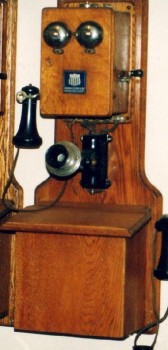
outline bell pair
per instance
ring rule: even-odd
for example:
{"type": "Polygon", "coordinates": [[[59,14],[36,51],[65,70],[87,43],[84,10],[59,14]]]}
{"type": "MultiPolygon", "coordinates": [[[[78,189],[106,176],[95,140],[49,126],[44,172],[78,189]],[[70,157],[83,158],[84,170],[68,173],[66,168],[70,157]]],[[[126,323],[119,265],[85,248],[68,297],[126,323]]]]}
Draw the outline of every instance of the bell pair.
{"type": "Polygon", "coordinates": [[[46,43],[53,48],[54,53],[63,53],[63,49],[70,41],[72,36],[74,36],[80,45],[85,48],[88,52],[90,51],[94,51],[96,46],[97,46],[102,42],[103,38],[103,30],[101,26],[97,23],[93,21],[87,21],[80,24],[77,29],[75,33],[72,32],[65,23],[58,21],[57,22],[53,22],[48,25],[44,30],[43,35],[43,37],[46,43]]]}

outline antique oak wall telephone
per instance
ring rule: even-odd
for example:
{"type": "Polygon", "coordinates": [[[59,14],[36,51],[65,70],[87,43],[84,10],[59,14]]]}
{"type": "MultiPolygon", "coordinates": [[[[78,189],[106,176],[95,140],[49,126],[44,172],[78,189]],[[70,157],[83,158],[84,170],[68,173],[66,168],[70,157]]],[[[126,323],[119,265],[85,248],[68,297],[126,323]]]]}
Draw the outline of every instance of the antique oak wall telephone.
{"type": "MultiPolygon", "coordinates": [[[[150,282],[152,267],[152,245],[154,224],[162,213],[162,196],[146,178],[144,170],[144,146],[146,79],[147,25],[148,3],[142,0],[130,1],[95,2],[60,1],[57,8],[45,8],[42,13],[40,110],[43,118],[55,118],[55,142],[46,153],[45,160],[50,176],[35,189],[35,204],[29,208],[33,212],[19,213],[3,224],[2,228],[16,234],[16,276],[14,328],[23,330],[108,338],[123,338],[133,333],[155,319],[152,302],[152,287],[150,282]],[[52,207],[41,214],[34,210],[52,201],[56,198],[63,180],[67,180],[67,187],[57,206],[52,207]]],[[[26,97],[21,104],[34,108],[38,98],[32,100],[31,96],[36,88],[29,85],[22,88],[21,97],[26,92],[26,97]]],[[[159,308],[159,284],[156,279],[156,304],[159,308]]],[[[23,147],[16,142],[23,130],[21,125],[14,141],[17,147],[23,147]]],[[[34,124],[35,138],[39,141],[33,146],[38,147],[41,141],[34,124]]],[[[28,135],[29,142],[32,135],[28,135]]]]}

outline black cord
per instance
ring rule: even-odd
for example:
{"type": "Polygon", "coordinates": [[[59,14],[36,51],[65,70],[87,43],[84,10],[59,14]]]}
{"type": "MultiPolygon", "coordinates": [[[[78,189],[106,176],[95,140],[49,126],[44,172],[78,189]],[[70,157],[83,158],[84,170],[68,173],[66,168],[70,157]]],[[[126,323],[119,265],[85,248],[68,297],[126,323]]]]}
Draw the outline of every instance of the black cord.
{"type": "Polygon", "coordinates": [[[12,203],[7,202],[5,198],[9,188],[12,183],[13,177],[14,177],[14,173],[18,158],[20,149],[18,147],[12,166],[9,176],[9,177],[3,191],[2,196],[2,203],[4,206],[12,211],[17,213],[22,212],[33,212],[38,211],[36,212],[47,210],[56,205],[59,201],[63,195],[65,191],[67,185],[67,181],[65,181],[64,180],[63,185],[60,191],[55,199],[47,205],[32,209],[24,209],[16,208],[12,203]]]}
{"type": "MultiPolygon", "coordinates": [[[[142,334],[152,328],[165,321],[168,316],[168,308],[167,308],[165,313],[164,316],[157,321],[154,321],[150,323],[144,327],[140,329],[135,338],[134,342],[134,346],[137,346],[137,341],[142,334]]],[[[152,348],[154,348],[154,346],[156,343],[155,338],[154,341],[152,345],[152,348]]],[[[158,337],[158,332],[157,335],[158,337]]]]}
{"type": "Polygon", "coordinates": [[[9,174],[9,177],[5,186],[3,190],[2,197],[2,204],[7,208],[12,210],[12,202],[10,206],[10,204],[6,202],[5,198],[9,188],[12,183],[15,169],[19,155],[19,153],[20,149],[18,148],[14,159],[13,162],[12,167],[9,174]]]}
{"type": "Polygon", "coordinates": [[[155,321],[152,322],[140,329],[137,334],[134,340],[134,346],[137,346],[137,342],[140,336],[144,333],[150,329],[154,327],[157,327],[157,329],[154,340],[151,346],[151,347],[153,350],[156,343],[158,337],[159,327],[160,324],[165,321],[168,316],[168,306],[165,313],[162,318],[159,318],[159,317],[156,305],[156,297],[155,282],[153,273],[155,268],[156,260],[156,244],[158,231],[156,230],[155,230],[153,242],[153,265],[151,279],[152,277],[152,292],[153,298],[152,296],[153,309],[155,316],[155,321]]]}

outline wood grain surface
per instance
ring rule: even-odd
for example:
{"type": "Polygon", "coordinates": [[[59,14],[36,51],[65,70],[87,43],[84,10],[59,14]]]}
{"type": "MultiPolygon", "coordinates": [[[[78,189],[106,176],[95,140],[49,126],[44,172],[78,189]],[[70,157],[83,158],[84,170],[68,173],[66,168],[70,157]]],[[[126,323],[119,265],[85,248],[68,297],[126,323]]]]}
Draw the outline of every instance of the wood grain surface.
{"type": "MultiPolygon", "coordinates": [[[[60,219],[56,216],[55,232],[51,231],[53,217],[48,227],[44,222],[45,216],[41,213],[43,225],[39,229],[31,215],[21,216],[25,221],[20,220],[20,228],[16,235],[16,252],[12,249],[13,255],[16,259],[16,283],[12,278],[10,290],[16,295],[15,308],[15,328],[25,330],[74,334],[78,335],[122,338],[135,332],[141,327],[154,320],[154,315],[152,303],[152,291],[151,276],[153,265],[153,255],[152,246],[155,223],[162,213],[162,197],[160,193],[146,177],[144,165],[145,141],[146,99],[148,0],[134,0],[130,2],[126,1],[120,1],[104,2],[111,5],[114,11],[131,13],[131,41],[130,46],[126,51],[130,50],[131,59],[127,64],[132,69],[143,69],[143,79],[133,79],[126,92],[128,99],[128,112],[130,119],[125,123],[120,123],[114,131],[111,124],[97,123],[93,125],[84,125],[81,120],[61,119],[56,119],[55,126],[55,141],[69,140],[74,142],[81,150],[81,136],[91,131],[96,133],[108,131],[114,140],[109,144],[108,165],[108,177],[113,184],[105,191],[92,195],[80,186],[80,173],[70,180],[60,202],[63,207],[67,202],[71,203],[69,218],[74,204],[86,205],[96,211],[91,219],[91,210],[87,219],[87,213],[83,211],[83,228],[89,231],[89,219],[95,236],[77,232],[80,228],[75,225],[80,216],[74,222],[74,226],[69,229],[72,233],[58,231],[58,222],[69,217],[66,211],[61,211],[60,219]],[[113,227],[112,211],[110,216],[109,209],[114,205],[129,206],[141,206],[151,208],[151,219],[146,221],[132,237],[129,235],[128,212],[123,222],[126,227],[127,237],[104,237],[98,233],[103,231],[104,227],[113,227]],[[101,216],[97,219],[97,205],[102,206],[101,214],[105,216],[101,222],[101,216]],[[103,211],[105,205],[109,208],[105,215],[103,211]],[[27,217],[29,222],[26,231],[27,217]],[[98,222],[97,229],[94,222],[98,222]],[[43,232],[39,230],[46,230],[47,234],[43,232]]],[[[49,202],[56,198],[62,185],[59,180],[49,177],[35,189],[35,204],[41,206],[43,202],[49,202]]],[[[79,1],[70,1],[62,0],[57,4],[61,7],[79,7],[79,1]]],[[[160,293],[159,282],[156,281],[156,302],[159,309],[159,299],[160,293]]],[[[11,232],[16,232],[17,217],[10,226],[11,232]]],[[[118,228],[122,225],[124,214],[120,211],[118,228]]],[[[1,163],[6,165],[3,154],[1,163]]],[[[156,255],[159,256],[159,244],[156,255]]],[[[97,1],[102,6],[103,2],[97,1]]],[[[64,231],[67,226],[64,223],[64,231]]],[[[126,36],[128,41],[128,32],[126,36]]]]}
{"type": "Polygon", "coordinates": [[[111,116],[112,111],[113,58],[114,34],[114,17],[113,12],[109,9],[69,9],[47,8],[43,10],[42,19],[42,39],[41,62],[41,95],[40,102],[41,114],[44,116],[80,116],[85,117],[90,116],[94,117],[103,116],[111,116]],[[58,55],[54,53],[52,48],[47,45],[43,38],[43,30],[51,23],[55,21],[60,21],[66,24],[73,34],[80,24],[94,19],[92,18],[96,18],[96,22],[103,28],[103,41],[96,48],[95,54],[87,54],[82,46],[77,41],[73,35],[70,41],[64,49],[64,53],[58,55]],[[64,82],[63,75],[64,71],[85,72],[86,76],[86,93],[64,93],[64,82]]]}
{"type": "Polygon", "coordinates": [[[15,328],[25,330],[89,336],[110,337],[124,337],[143,325],[143,319],[145,312],[145,289],[142,283],[145,273],[145,260],[144,256],[146,235],[145,231],[136,235],[136,239],[110,238],[87,236],[69,236],[62,234],[52,235],[29,233],[17,233],[16,238],[16,293],[15,316],[15,328]],[[139,250],[142,257],[141,261],[136,257],[139,250]]]}
{"type": "MultiPolygon", "coordinates": [[[[5,6],[5,13],[4,23],[5,25],[3,37],[5,41],[3,45],[3,63],[5,67],[7,75],[7,79],[3,82],[4,94],[3,98],[4,114],[0,118],[0,165],[1,169],[0,176],[0,189],[1,197],[5,186],[9,177],[13,161],[14,149],[12,142],[12,138],[14,133],[15,103],[15,84],[16,62],[16,39],[17,17],[17,0],[9,0],[4,2],[1,6],[5,6]]],[[[15,262],[15,238],[13,234],[8,237],[5,233],[4,237],[0,236],[5,246],[6,244],[6,257],[4,254],[1,258],[1,269],[4,270],[7,265],[10,269],[10,275],[6,270],[6,276],[8,276],[10,285],[8,296],[9,300],[8,305],[8,316],[0,320],[0,324],[7,325],[12,325],[14,316],[14,284],[15,274],[14,270],[15,262]]],[[[22,206],[22,189],[14,177],[13,179],[6,198],[15,200],[16,205],[20,207],[22,206]]],[[[5,284],[4,289],[5,291],[5,284]]]]}

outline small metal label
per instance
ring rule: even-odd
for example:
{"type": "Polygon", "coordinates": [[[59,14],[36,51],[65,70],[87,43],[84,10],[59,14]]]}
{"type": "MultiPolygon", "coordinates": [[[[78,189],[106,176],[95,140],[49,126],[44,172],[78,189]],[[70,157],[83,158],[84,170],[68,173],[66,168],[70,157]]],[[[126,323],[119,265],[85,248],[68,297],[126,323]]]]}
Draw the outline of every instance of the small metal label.
{"type": "Polygon", "coordinates": [[[64,93],[75,94],[85,94],[86,92],[86,72],[84,71],[71,71],[67,70],[69,71],[64,71],[63,90],[64,93]]]}

